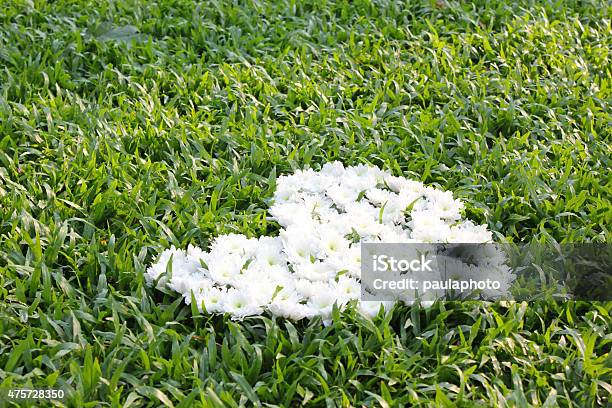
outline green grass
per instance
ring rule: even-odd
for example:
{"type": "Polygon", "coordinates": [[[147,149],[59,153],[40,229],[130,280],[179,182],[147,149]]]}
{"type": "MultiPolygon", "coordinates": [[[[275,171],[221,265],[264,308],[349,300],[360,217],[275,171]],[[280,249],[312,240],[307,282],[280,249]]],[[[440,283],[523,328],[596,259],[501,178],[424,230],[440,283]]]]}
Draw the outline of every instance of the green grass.
{"type": "Polygon", "coordinates": [[[324,328],[319,321],[291,323],[264,317],[235,322],[221,316],[196,315],[171,293],[161,293],[145,286],[142,272],[163,247],[192,243],[206,246],[218,233],[275,234],[279,227],[265,218],[276,175],[336,159],[348,164],[371,163],[452,191],[467,203],[466,215],[511,241],[608,242],[611,217],[612,36],[610,3],[603,1],[416,1],[405,4],[387,1],[204,1],[70,1],[7,1],[0,8],[0,388],[35,386],[61,387],[68,391],[67,406],[249,406],[259,404],[329,406],[609,406],[612,394],[611,303],[437,304],[429,309],[401,306],[390,317],[368,322],[348,310],[324,328]]]}

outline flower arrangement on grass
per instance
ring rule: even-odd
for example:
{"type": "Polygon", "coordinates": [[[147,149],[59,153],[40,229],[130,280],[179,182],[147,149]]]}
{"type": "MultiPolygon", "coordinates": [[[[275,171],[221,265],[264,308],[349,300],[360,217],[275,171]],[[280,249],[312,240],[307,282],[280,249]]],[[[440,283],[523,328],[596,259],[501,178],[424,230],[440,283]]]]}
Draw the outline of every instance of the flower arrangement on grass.
{"type": "MultiPolygon", "coordinates": [[[[328,320],[335,303],[340,309],[353,300],[365,316],[375,316],[382,308],[388,309],[395,303],[390,301],[360,301],[361,242],[422,243],[483,243],[492,241],[492,233],[484,226],[462,219],[463,203],[448,192],[426,186],[420,182],[393,175],[376,167],[361,165],[346,168],[339,162],[326,163],[319,172],[310,169],[279,177],[270,214],[282,227],[278,236],[253,238],[237,234],[222,235],[215,239],[207,252],[193,245],[184,250],[173,247],[162,252],[157,262],[150,266],[145,275],[149,283],[168,287],[183,295],[188,305],[194,298],[199,309],[211,313],[228,313],[236,319],[267,312],[294,320],[319,316],[328,320]]],[[[492,266],[498,268],[504,282],[510,282],[509,272],[500,265],[492,266]]]]}

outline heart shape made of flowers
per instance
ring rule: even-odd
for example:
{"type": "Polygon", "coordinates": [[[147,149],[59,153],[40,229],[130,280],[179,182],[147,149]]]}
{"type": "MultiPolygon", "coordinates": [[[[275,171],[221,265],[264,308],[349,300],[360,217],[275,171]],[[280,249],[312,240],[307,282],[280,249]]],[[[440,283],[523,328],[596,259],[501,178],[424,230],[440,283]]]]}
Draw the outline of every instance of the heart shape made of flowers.
{"type": "MultiPolygon", "coordinates": [[[[235,320],[267,312],[294,320],[319,316],[328,322],[334,305],[342,308],[354,300],[359,311],[367,316],[374,316],[382,309],[389,310],[395,301],[361,301],[361,242],[421,243],[492,243],[492,233],[484,226],[462,219],[464,204],[449,192],[427,186],[420,182],[397,176],[373,166],[359,165],[346,168],[338,161],[324,164],[319,172],[309,169],[278,177],[270,214],[281,227],[279,236],[252,238],[239,234],[229,234],[216,237],[207,251],[191,245],[185,250],[173,247],[165,250],[145,272],[147,283],[167,287],[181,294],[189,305],[194,298],[199,309],[211,313],[229,313],[235,320]]],[[[501,295],[507,291],[513,276],[508,267],[500,263],[485,265],[488,274],[494,273],[503,286],[490,296],[501,295]]]]}

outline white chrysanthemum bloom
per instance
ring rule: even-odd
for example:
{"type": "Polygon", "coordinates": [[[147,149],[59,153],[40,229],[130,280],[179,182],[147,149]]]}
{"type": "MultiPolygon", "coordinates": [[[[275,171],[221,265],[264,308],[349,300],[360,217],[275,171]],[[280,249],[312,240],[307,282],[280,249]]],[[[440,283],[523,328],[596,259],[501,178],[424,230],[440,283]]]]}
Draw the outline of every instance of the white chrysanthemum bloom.
{"type": "Polygon", "coordinates": [[[403,190],[399,193],[391,196],[391,200],[394,201],[397,206],[402,208],[405,210],[409,208],[409,207],[414,208],[418,201],[423,201],[423,195],[419,193],[407,190],[403,190]]]}
{"type": "Polygon", "coordinates": [[[228,290],[222,302],[223,310],[236,318],[243,318],[243,317],[261,314],[262,310],[260,306],[255,301],[254,303],[253,298],[250,294],[232,288],[228,290]]]}
{"type": "Polygon", "coordinates": [[[294,269],[296,277],[313,281],[328,281],[329,279],[334,277],[336,272],[334,267],[331,263],[324,261],[317,261],[313,263],[302,263],[294,265],[294,269]]]}
{"type": "Polygon", "coordinates": [[[486,261],[486,265],[492,266],[503,265],[506,261],[506,256],[499,246],[495,245],[482,245],[478,247],[478,253],[474,255],[475,258],[486,261]]]}
{"type": "Polygon", "coordinates": [[[408,189],[412,186],[411,184],[411,180],[406,179],[402,177],[393,176],[389,175],[389,176],[384,177],[384,182],[391,190],[395,192],[399,192],[403,189],[408,189]]]}
{"type": "Polygon", "coordinates": [[[159,280],[157,284],[158,287],[162,287],[166,285],[168,279],[164,279],[162,276],[166,271],[169,263],[176,249],[173,245],[171,248],[163,251],[159,256],[157,262],[148,267],[145,276],[146,283],[150,285],[155,281],[159,280]]]}
{"type": "Polygon", "coordinates": [[[406,230],[402,230],[401,228],[387,228],[379,234],[380,241],[388,243],[417,243],[418,241],[410,237],[410,232],[406,230]]]}
{"type": "Polygon", "coordinates": [[[328,282],[324,281],[313,281],[306,279],[302,279],[298,278],[295,283],[295,289],[297,293],[301,296],[305,298],[309,298],[320,292],[329,292],[330,288],[328,282]]]}
{"type": "Polygon", "coordinates": [[[423,183],[418,181],[402,178],[400,176],[401,181],[398,183],[399,185],[398,193],[401,195],[405,194],[417,196],[423,196],[426,192],[426,188],[423,183]]]}
{"type": "Polygon", "coordinates": [[[344,273],[348,276],[357,278],[358,280],[361,276],[361,252],[359,244],[354,244],[353,247],[349,248],[346,252],[334,254],[326,259],[326,262],[329,263],[338,274],[344,273]]]}
{"type": "Polygon", "coordinates": [[[383,224],[399,224],[405,220],[404,209],[405,211],[405,206],[403,206],[399,203],[394,200],[384,203],[381,209],[379,218],[383,224]]]}
{"type": "Polygon", "coordinates": [[[192,273],[186,273],[182,271],[174,275],[173,275],[171,280],[167,284],[168,287],[175,291],[179,293],[189,293],[194,287],[198,287],[201,280],[206,279],[205,274],[201,272],[197,271],[192,273]]]}
{"type": "Polygon", "coordinates": [[[376,207],[371,204],[366,200],[358,201],[352,202],[345,207],[346,213],[353,217],[362,217],[371,219],[379,221],[381,207],[376,207]]]}
{"type": "Polygon", "coordinates": [[[355,277],[361,277],[361,248],[359,244],[357,244],[352,246],[346,254],[345,262],[345,267],[349,275],[355,277]]]}
{"type": "Polygon", "coordinates": [[[359,196],[360,192],[345,186],[337,185],[333,185],[326,190],[327,195],[335,204],[341,208],[343,208],[350,204],[355,202],[359,196]]]}
{"type": "Polygon", "coordinates": [[[379,188],[372,188],[367,191],[365,195],[368,200],[375,205],[380,206],[397,198],[397,194],[388,190],[379,188]]]}
{"type": "Polygon", "coordinates": [[[299,190],[301,184],[300,181],[301,181],[297,173],[296,174],[286,175],[282,175],[277,178],[276,182],[276,186],[277,190],[281,190],[286,188],[299,190]]]}
{"type": "Polygon", "coordinates": [[[194,298],[196,299],[198,310],[203,311],[202,305],[208,313],[218,313],[223,312],[223,300],[225,299],[227,290],[223,289],[219,289],[211,286],[196,294],[194,294],[194,298]]]}
{"type": "Polygon", "coordinates": [[[293,288],[279,286],[279,287],[275,288],[275,291],[271,299],[271,302],[292,302],[296,304],[301,302],[305,299],[293,288]]]}
{"type": "Polygon", "coordinates": [[[239,277],[241,270],[244,265],[244,260],[241,256],[234,254],[228,254],[224,257],[222,257],[209,259],[207,263],[209,276],[216,282],[223,285],[230,285],[236,282],[239,277]]]}
{"type": "Polygon", "coordinates": [[[352,225],[351,217],[345,213],[337,213],[334,215],[332,215],[321,220],[321,225],[333,229],[343,236],[346,237],[354,232],[352,225]]]}
{"type": "Polygon", "coordinates": [[[292,301],[279,301],[274,301],[267,307],[272,314],[283,317],[293,320],[300,320],[306,318],[311,319],[317,315],[317,311],[305,304],[296,303],[292,301]]]}
{"type": "Polygon", "coordinates": [[[341,299],[341,303],[345,303],[349,300],[358,299],[361,294],[361,287],[360,283],[357,279],[343,275],[338,278],[338,281],[335,286],[335,290],[338,298],[341,299]]]}
{"type": "Polygon", "coordinates": [[[438,214],[441,218],[449,220],[458,220],[461,216],[461,212],[464,207],[463,203],[459,200],[453,198],[452,192],[448,191],[443,191],[432,189],[428,189],[426,196],[430,203],[432,210],[438,214]]]}
{"type": "Polygon", "coordinates": [[[257,239],[251,238],[247,238],[246,236],[238,234],[225,234],[227,235],[222,235],[216,238],[211,245],[210,253],[237,255],[245,257],[251,256],[257,250],[257,239]]]}
{"type": "Polygon", "coordinates": [[[311,213],[304,205],[303,201],[297,203],[293,202],[289,202],[280,204],[274,204],[270,207],[269,212],[277,221],[282,226],[286,227],[297,222],[302,223],[308,223],[312,221],[311,213]]]}
{"type": "Polygon", "coordinates": [[[286,266],[287,262],[285,255],[282,251],[283,249],[282,242],[277,238],[270,238],[266,237],[266,239],[260,239],[259,248],[254,257],[254,261],[261,265],[263,267],[282,266],[286,266]]]}
{"type": "Polygon", "coordinates": [[[201,275],[197,276],[197,279],[192,279],[189,286],[186,290],[176,292],[182,293],[185,298],[186,303],[190,305],[191,299],[191,295],[192,293],[196,296],[206,292],[206,291],[216,283],[213,280],[209,278],[206,270],[202,268],[200,270],[201,275]]]}
{"type": "Polygon", "coordinates": [[[332,211],[338,213],[332,209],[333,201],[325,196],[313,195],[303,197],[303,206],[308,212],[309,217],[314,220],[319,220],[328,215],[332,211]]]}
{"type": "Polygon", "coordinates": [[[321,228],[321,229],[318,233],[320,241],[320,247],[323,257],[332,257],[336,255],[340,255],[345,253],[349,250],[350,241],[346,239],[343,235],[332,228],[326,226],[321,228]]]}
{"type": "Polygon", "coordinates": [[[301,187],[304,191],[318,194],[323,192],[333,185],[338,182],[332,177],[316,174],[318,175],[305,179],[301,187]]]}
{"type": "Polygon", "coordinates": [[[316,238],[316,232],[307,226],[300,226],[297,225],[288,227],[285,231],[281,231],[280,236],[282,240],[284,248],[283,250],[290,262],[298,264],[301,263],[310,263],[316,256],[319,251],[318,242],[316,238]]]}
{"type": "Polygon", "coordinates": [[[452,227],[449,236],[449,242],[472,243],[492,242],[492,233],[486,229],[486,226],[482,225],[478,226],[474,225],[471,221],[467,221],[452,227]]]}
{"type": "Polygon", "coordinates": [[[361,180],[360,183],[367,183],[367,188],[375,188],[377,184],[383,184],[386,177],[390,177],[390,174],[374,166],[362,165],[356,165],[358,166],[353,166],[346,169],[344,174],[345,178],[352,179],[357,179],[361,180]]]}
{"type": "MultiPolygon", "coordinates": [[[[262,275],[265,275],[266,279],[268,279],[283,287],[290,288],[294,288],[294,282],[295,278],[293,274],[287,266],[274,266],[265,268],[265,273],[262,272],[262,275]]],[[[263,266],[260,270],[263,270],[263,266]]]]}
{"type": "Polygon", "coordinates": [[[186,257],[190,259],[197,260],[204,259],[206,254],[207,253],[200,248],[195,246],[191,244],[189,244],[186,253],[186,257]]]}
{"type": "Polygon", "coordinates": [[[311,309],[315,310],[317,314],[326,317],[330,315],[334,304],[338,304],[338,299],[333,291],[325,291],[316,293],[308,299],[307,304],[311,309]]]}
{"type": "Polygon", "coordinates": [[[258,269],[252,269],[254,270],[247,271],[235,287],[243,293],[248,294],[253,305],[261,306],[269,304],[272,300],[275,293],[280,288],[277,282],[263,278],[258,278],[258,269]]]}
{"type": "MultiPolygon", "coordinates": [[[[409,243],[477,243],[492,242],[492,233],[483,225],[476,225],[468,220],[462,220],[463,203],[448,192],[425,186],[421,182],[394,176],[373,166],[359,165],[345,168],[340,162],[325,163],[319,172],[309,169],[278,177],[272,205],[268,212],[281,227],[277,237],[248,238],[239,234],[222,235],[213,240],[208,252],[190,245],[185,251],[172,247],[164,251],[145,273],[147,284],[157,283],[158,287],[166,286],[180,293],[188,304],[194,299],[210,313],[229,313],[234,319],[266,312],[296,320],[322,315],[324,323],[328,323],[333,305],[345,308],[348,301],[361,298],[361,242],[409,243]]],[[[504,264],[504,254],[484,246],[486,252],[474,256],[479,262],[466,267],[463,260],[456,260],[458,271],[463,269],[475,277],[491,276],[491,271],[501,283],[501,288],[486,294],[499,297],[507,292],[514,275],[504,264]]],[[[359,301],[357,309],[366,316],[375,316],[381,306],[387,311],[395,302],[359,301]]],[[[420,304],[430,304],[442,291],[431,290],[420,304]]],[[[423,271],[420,279],[433,278],[423,271]]],[[[401,301],[412,302],[408,296],[401,301]]]]}
{"type": "Polygon", "coordinates": [[[377,219],[365,216],[359,213],[354,215],[352,214],[345,214],[350,221],[351,228],[363,239],[367,239],[369,237],[376,236],[381,233],[384,227],[377,219]]]}
{"type": "Polygon", "coordinates": [[[320,172],[323,175],[331,177],[337,179],[341,178],[344,175],[345,171],[344,165],[341,162],[336,161],[330,162],[324,164],[320,172]]]}
{"type": "Polygon", "coordinates": [[[450,233],[450,226],[443,221],[438,215],[438,214],[432,211],[413,211],[411,214],[411,220],[409,224],[412,230],[411,234],[411,238],[424,243],[444,242],[450,233]]]}
{"type": "Polygon", "coordinates": [[[163,251],[159,258],[158,262],[149,267],[145,275],[145,279],[149,285],[158,280],[158,287],[162,287],[166,285],[170,284],[174,281],[174,286],[182,288],[186,281],[193,275],[201,275],[200,271],[201,265],[200,261],[201,251],[197,251],[194,247],[190,246],[187,251],[176,249],[173,245],[171,248],[163,251]]]}
{"type": "Polygon", "coordinates": [[[275,204],[283,204],[293,202],[299,193],[297,186],[292,186],[284,185],[282,189],[277,189],[274,195],[273,200],[275,204]]]}
{"type": "Polygon", "coordinates": [[[382,307],[385,312],[391,309],[395,303],[391,301],[360,301],[358,308],[361,313],[368,317],[373,317],[377,316],[380,311],[382,307]]]}
{"type": "Polygon", "coordinates": [[[358,193],[365,192],[370,189],[375,188],[377,184],[377,179],[375,175],[371,174],[366,171],[363,175],[360,175],[360,172],[347,170],[341,181],[341,187],[358,193]]]}

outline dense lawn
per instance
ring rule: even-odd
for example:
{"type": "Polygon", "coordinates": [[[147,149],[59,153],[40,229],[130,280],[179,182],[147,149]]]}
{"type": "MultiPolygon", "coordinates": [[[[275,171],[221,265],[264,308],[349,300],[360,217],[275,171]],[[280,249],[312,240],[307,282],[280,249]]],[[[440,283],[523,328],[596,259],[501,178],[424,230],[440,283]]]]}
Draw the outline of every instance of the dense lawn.
{"type": "Polygon", "coordinates": [[[327,328],[318,321],[293,323],[264,317],[235,322],[221,316],[196,315],[173,294],[156,292],[144,284],[143,272],[163,247],[192,243],[204,246],[218,233],[275,234],[279,227],[265,218],[276,175],[338,159],[346,164],[371,163],[455,192],[467,203],[466,215],[512,241],[608,242],[611,217],[612,38],[610,2],[598,1],[515,2],[511,1],[355,1],[153,1],[119,0],[77,1],[7,0],[0,4],[0,341],[0,389],[31,386],[61,387],[69,393],[66,406],[206,406],[227,405],[398,406],[418,403],[427,406],[606,406],[612,399],[611,304],[543,303],[500,305],[438,303],[429,309],[398,307],[390,317],[369,322],[351,312],[343,313],[327,328]]]}

